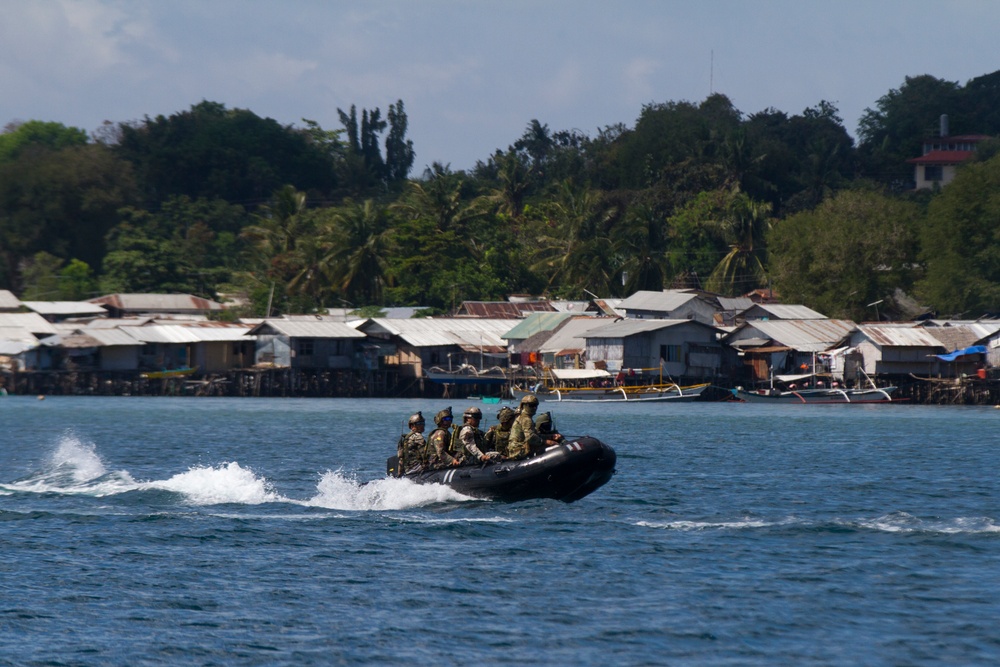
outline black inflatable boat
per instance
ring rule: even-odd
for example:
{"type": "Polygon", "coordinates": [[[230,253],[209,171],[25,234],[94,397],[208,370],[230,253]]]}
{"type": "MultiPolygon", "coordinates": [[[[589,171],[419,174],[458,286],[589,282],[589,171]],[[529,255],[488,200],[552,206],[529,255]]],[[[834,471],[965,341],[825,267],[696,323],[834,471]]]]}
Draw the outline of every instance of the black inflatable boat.
{"type": "MultiPolygon", "coordinates": [[[[539,498],[549,498],[571,503],[584,497],[608,482],[615,472],[616,456],[613,448],[590,436],[577,438],[549,448],[537,455],[521,460],[469,465],[414,473],[402,476],[414,482],[424,484],[437,483],[446,485],[466,496],[510,502],[539,498]]],[[[387,472],[390,476],[399,477],[397,456],[387,459],[387,472]]]]}

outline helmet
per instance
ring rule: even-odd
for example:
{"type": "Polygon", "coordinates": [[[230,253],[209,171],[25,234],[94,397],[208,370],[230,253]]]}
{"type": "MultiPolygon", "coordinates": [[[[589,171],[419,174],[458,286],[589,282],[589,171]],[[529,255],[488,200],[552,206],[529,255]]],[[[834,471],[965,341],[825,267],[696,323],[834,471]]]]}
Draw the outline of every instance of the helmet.
{"type": "Polygon", "coordinates": [[[477,407],[470,407],[465,410],[463,417],[468,418],[472,417],[480,419],[482,418],[482,411],[477,407]]]}
{"type": "Polygon", "coordinates": [[[424,424],[425,420],[420,411],[410,416],[408,423],[410,427],[420,424],[424,424]]]}
{"type": "Polygon", "coordinates": [[[439,426],[446,420],[450,422],[453,419],[452,410],[450,406],[442,410],[437,413],[434,418],[435,424],[439,426]]]}
{"type": "Polygon", "coordinates": [[[528,394],[523,397],[520,402],[521,405],[532,405],[537,406],[539,402],[537,397],[531,394],[528,394]]]}
{"type": "Polygon", "coordinates": [[[517,415],[511,407],[503,406],[497,414],[498,421],[503,422],[513,419],[517,415]]]}
{"type": "Polygon", "coordinates": [[[552,431],[552,422],[551,415],[548,411],[538,416],[535,422],[536,428],[540,433],[548,433],[552,431]]]}

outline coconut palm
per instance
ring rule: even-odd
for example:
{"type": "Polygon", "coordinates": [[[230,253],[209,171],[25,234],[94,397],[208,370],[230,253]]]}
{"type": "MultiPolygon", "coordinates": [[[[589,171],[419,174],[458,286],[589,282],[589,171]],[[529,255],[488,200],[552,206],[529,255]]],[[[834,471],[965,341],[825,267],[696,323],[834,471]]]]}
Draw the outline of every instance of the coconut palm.
{"type": "Polygon", "coordinates": [[[392,246],[389,218],[386,210],[371,200],[358,204],[348,201],[345,205],[332,211],[330,216],[321,228],[321,243],[327,250],[323,263],[335,289],[341,293],[348,302],[364,305],[381,305],[384,288],[388,281],[388,269],[392,246]]]}
{"type": "Polygon", "coordinates": [[[754,201],[744,193],[735,192],[722,219],[717,222],[719,231],[729,246],[729,250],[713,271],[708,280],[708,288],[727,295],[746,293],[766,283],[766,234],[770,226],[771,204],[754,201]]]}

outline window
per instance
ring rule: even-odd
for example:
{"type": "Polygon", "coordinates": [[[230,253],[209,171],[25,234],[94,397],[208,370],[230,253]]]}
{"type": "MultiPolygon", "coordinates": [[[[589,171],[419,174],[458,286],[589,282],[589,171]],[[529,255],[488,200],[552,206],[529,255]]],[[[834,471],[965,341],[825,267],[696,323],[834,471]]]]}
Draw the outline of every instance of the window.
{"type": "Polygon", "coordinates": [[[312,356],[314,353],[314,339],[303,338],[296,340],[296,352],[297,356],[312,356]]]}
{"type": "Polygon", "coordinates": [[[943,169],[941,165],[926,165],[924,168],[924,177],[926,181],[941,181],[943,177],[943,169]]]}
{"type": "Polygon", "coordinates": [[[660,357],[665,362],[681,362],[681,345],[660,345],[660,357]]]}

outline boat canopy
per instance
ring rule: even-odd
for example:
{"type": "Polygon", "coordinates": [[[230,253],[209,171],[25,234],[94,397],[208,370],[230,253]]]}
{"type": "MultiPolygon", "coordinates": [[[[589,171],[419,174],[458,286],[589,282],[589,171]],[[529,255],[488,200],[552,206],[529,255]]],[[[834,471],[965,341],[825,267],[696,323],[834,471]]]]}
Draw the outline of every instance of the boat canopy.
{"type": "Polygon", "coordinates": [[[548,370],[554,378],[560,380],[584,380],[608,378],[612,376],[607,370],[597,369],[553,369],[548,370]]]}

